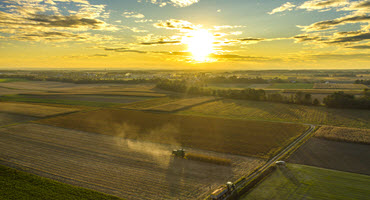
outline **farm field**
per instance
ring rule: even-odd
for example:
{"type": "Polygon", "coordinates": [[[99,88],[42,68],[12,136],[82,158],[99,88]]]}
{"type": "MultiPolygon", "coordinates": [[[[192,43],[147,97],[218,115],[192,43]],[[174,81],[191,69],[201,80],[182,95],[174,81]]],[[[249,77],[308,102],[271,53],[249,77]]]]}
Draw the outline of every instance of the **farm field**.
{"type": "Polygon", "coordinates": [[[176,97],[163,97],[161,98],[154,98],[146,100],[127,104],[122,106],[121,108],[133,109],[138,110],[143,110],[153,107],[161,105],[166,104],[180,100],[182,98],[176,97]]]}
{"type": "Polygon", "coordinates": [[[330,83],[315,83],[313,87],[315,89],[364,89],[369,88],[365,85],[361,84],[348,84],[330,83]]]}
{"type": "Polygon", "coordinates": [[[233,162],[231,166],[226,166],[196,161],[175,158],[171,156],[171,151],[178,146],[163,145],[135,140],[130,140],[118,137],[84,132],[35,124],[24,124],[0,129],[0,162],[8,166],[19,168],[35,174],[69,184],[83,187],[110,194],[127,199],[194,199],[223,184],[227,181],[234,181],[243,175],[250,173],[257,167],[265,162],[261,159],[204,151],[191,148],[186,150],[193,153],[206,153],[210,155],[229,159],[233,162]]]}
{"type": "Polygon", "coordinates": [[[287,167],[280,167],[275,171],[261,183],[245,196],[240,199],[245,200],[263,200],[272,199],[276,200],[295,199],[320,200],[328,199],[345,200],[350,199],[363,200],[367,200],[370,195],[370,176],[344,172],[302,165],[292,164],[288,164],[287,167]]]}
{"type": "Polygon", "coordinates": [[[366,159],[370,157],[370,145],[333,141],[313,137],[301,146],[289,157],[288,162],[313,166],[336,170],[349,172],[370,175],[370,159],[366,159]]]}
{"type": "Polygon", "coordinates": [[[9,168],[5,166],[0,166],[0,199],[53,199],[57,200],[74,199],[81,199],[85,200],[90,199],[95,199],[104,200],[112,199],[118,200],[119,198],[94,191],[57,182],[50,179],[44,178],[17,170],[9,168]]]}
{"type": "Polygon", "coordinates": [[[59,82],[47,81],[28,81],[26,82],[8,82],[0,83],[0,89],[6,89],[8,94],[26,94],[44,95],[61,94],[61,93],[73,95],[80,94],[93,94],[100,95],[98,94],[111,95],[132,96],[155,97],[162,97],[167,95],[164,92],[156,90],[154,85],[148,84],[79,84],[59,82]]]}
{"type": "Polygon", "coordinates": [[[119,136],[131,139],[136,139],[159,143],[180,145],[180,146],[196,148],[218,152],[249,156],[258,156],[264,158],[270,157],[305,131],[309,127],[301,124],[292,124],[272,122],[212,118],[206,117],[177,115],[162,113],[152,113],[148,112],[113,109],[103,109],[100,110],[78,113],[41,120],[39,123],[90,132],[119,136]]]}
{"type": "Polygon", "coordinates": [[[29,116],[13,114],[9,113],[0,113],[0,126],[8,125],[10,124],[17,123],[21,122],[35,120],[39,118],[29,116]]]}
{"type": "Polygon", "coordinates": [[[189,109],[179,112],[179,114],[217,117],[239,119],[265,120],[278,121],[297,122],[317,124],[363,128],[370,128],[370,117],[369,119],[370,111],[368,110],[342,109],[333,109],[316,106],[310,106],[287,104],[268,102],[247,101],[239,100],[225,99],[208,103],[193,107],[189,109]]]}
{"type": "Polygon", "coordinates": [[[66,113],[77,111],[80,109],[72,108],[68,108],[56,107],[41,105],[30,104],[22,103],[2,102],[0,102],[0,112],[4,112],[8,113],[24,115],[36,117],[44,117],[66,113]]]}
{"type": "Polygon", "coordinates": [[[314,85],[315,84],[307,83],[275,83],[270,86],[267,88],[278,89],[312,89],[314,85]]]}
{"type": "Polygon", "coordinates": [[[358,143],[370,144],[370,129],[364,129],[350,128],[340,127],[326,126],[322,126],[319,130],[315,132],[314,136],[320,138],[337,141],[351,142],[358,143]]]}
{"type": "Polygon", "coordinates": [[[87,107],[110,107],[114,106],[119,105],[121,105],[117,103],[101,102],[94,102],[88,101],[72,100],[56,99],[36,98],[31,98],[30,99],[28,95],[21,95],[18,94],[14,95],[5,95],[0,97],[0,101],[15,102],[31,103],[42,104],[48,104],[54,106],[58,106],[62,105],[66,106],[87,107]]]}
{"type": "Polygon", "coordinates": [[[113,95],[115,96],[109,95],[82,95],[64,94],[44,95],[39,95],[29,94],[27,95],[20,95],[18,96],[26,98],[45,99],[63,100],[82,101],[94,102],[113,103],[130,103],[148,99],[151,97],[144,97],[124,96],[113,95]]]}
{"type": "Polygon", "coordinates": [[[145,110],[155,111],[168,112],[172,112],[177,111],[183,109],[190,108],[188,107],[199,105],[208,102],[216,100],[218,98],[212,97],[193,97],[189,98],[183,98],[176,101],[165,104],[148,108],[145,110]]]}

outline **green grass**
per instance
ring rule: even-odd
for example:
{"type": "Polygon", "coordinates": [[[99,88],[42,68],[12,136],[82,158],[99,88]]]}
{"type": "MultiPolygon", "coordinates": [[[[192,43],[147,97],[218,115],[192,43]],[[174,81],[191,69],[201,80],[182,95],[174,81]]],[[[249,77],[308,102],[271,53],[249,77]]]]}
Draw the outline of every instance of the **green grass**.
{"type": "Polygon", "coordinates": [[[87,106],[92,107],[110,107],[118,105],[121,105],[117,103],[100,102],[80,101],[72,100],[52,99],[44,99],[34,98],[30,98],[24,95],[4,95],[0,97],[0,101],[6,101],[19,102],[38,103],[56,104],[71,105],[87,106]]]}
{"type": "Polygon", "coordinates": [[[370,110],[348,109],[334,109],[318,106],[309,106],[290,104],[275,103],[271,102],[251,101],[226,99],[195,106],[187,110],[179,112],[179,114],[192,115],[206,116],[237,119],[258,120],[293,122],[318,124],[340,126],[362,128],[370,128],[370,110]]]}
{"type": "Polygon", "coordinates": [[[367,200],[370,195],[370,176],[363,175],[332,170],[302,165],[292,164],[288,164],[286,169],[278,169],[261,183],[255,187],[252,191],[241,198],[241,200],[252,200],[275,199],[273,200],[297,199],[316,200],[325,199],[348,200],[346,199],[367,200]]]}
{"type": "Polygon", "coordinates": [[[272,85],[267,88],[276,89],[313,89],[314,84],[306,83],[276,83],[272,85]]]}
{"type": "Polygon", "coordinates": [[[3,166],[0,166],[0,199],[15,199],[19,200],[24,199],[51,199],[55,200],[76,199],[120,199],[117,197],[82,188],[69,185],[62,183],[49,179],[41,177],[3,166]]]}
{"type": "Polygon", "coordinates": [[[15,78],[0,78],[0,83],[15,82],[22,82],[29,81],[27,79],[15,78]]]}

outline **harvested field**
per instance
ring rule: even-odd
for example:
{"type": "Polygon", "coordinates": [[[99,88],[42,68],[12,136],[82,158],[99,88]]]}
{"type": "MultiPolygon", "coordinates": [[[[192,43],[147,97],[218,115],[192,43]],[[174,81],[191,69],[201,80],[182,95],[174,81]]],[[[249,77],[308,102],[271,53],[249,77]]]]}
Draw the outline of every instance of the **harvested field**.
{"type": "Polygon", "coordinates": [[[315,83],[313,88],[316,89],[362,89],[369,88],[365,85],[361,84],[348,84],[330,83],[315,83]]]}
{"type": "Polygon", "coordinates": [[[122,108],[132,109],[139,110],[144,110],[151,107],[155,107],[161,105],[166,104],[177,101],[181,98],[168,97],[164,97],[162,98],[156,98],[143,101],[132,103],[122,106],[122,108]]]}
{"type": "Polygon", "coordinates": [[[216,100],[218,98],[212,97],[191,97],[193,98],[188,98],[180,99],[180,100],[161,105],[148,108],[146,110],[156,111],[165,112],[172,112],[177,111],[188,108],[208,102],[216,100]]]}
{"type": "Polygon", "coordinates": [[[31,174],[14,169],[4,166],[0,166],[0,199],[51,199],[56,200],[77,199],[81,199],[88,200],[86,199],[103,200],[119,200],[120,198],[90,190],[84,188],[76,187],[58,182],[42,177],[31,174]]]}
{"type": "Polygon", "coordinates": [[[6,113],[0,113],[0,126],[8,125],[11,124],[21,122],[34,120],[38,119],[38,118],[27,116],[14,114],[6,113]]]}
{"type": "Polygon", "coordinates": [[[339,141],[350,142],[359,143],[370,144],[370,129],[364,129],[350,128],[340,127],[326,126],[322,126],[319,130],[314,133],[316,137],[330,140],[339,141]]]}
{"type": "Polygon", "coordinates": [[[210,156],[202,154],[188,153],[186,153],[185,158],[186,159],[199,161],[204,162],[217,164],[222,165],[231,165],[231,160],[229,159],[222,158],[210,156]]]}
{"type": "MultiPolygon", "coordinates": [[[[34,124],[23,124],[16,126],[0,129],[0,163],[69,184],[80,186],[110,194],[127,199],[194,199],[230,180],[234,181],[242,175],[248,174],[265,161],[259,159],[208,152],[214,156],[227,158],[232,160],[232,166],[224,166],[201,162],[175,158],[171,156],[171,150],[175,147],[125,139],[106,135],[90,133],[34,124]]],[[[195,153],[200,152],[195,149],[188,150],[195,153]]]]}
{"type": "Polygon", "coordinates": [[[62,100],[83,101],[95,102],[114,103],[130,103],[148,99],[147,97],[138,97],[126,96],[122,96],[102,95],[71,95],[67,94],[47,95],[34,95],[28,94],[30,95],[21,95],[26,98],[47,99],[58,99],[62,100]]]}
{"type": "Polygon", "coordinates": [[[225,99],[208,103],[193,107],[187,110],[181,111],[180,114],[218,117],[240,119],[250,119],[263,120],[282,121],[299,122],[317,124],[363,128],[370,128],[370,110],[348,109],[334,109],[316,106],[308,106],[267,102],[248,101],[225,99]]]}
{"type": "Polygon", "coordinates": [[[45,117],[49,116],[54,115],[78,111],[78,109],[72,108],[68,108],[56,107],[40,105],[30,104],[20,103],[0,102],[0,112],[4,112],[9,113],[18,114],[36,117],[45,117]]]}
{"type": "Polygon", "coordinates": [[[370,159],[366,159],[370,157],[370,145],[333,141],[317,138],[310,138],[307,142],[303,144],[300,148],[289,157],[288,161],[293,163],[302,164],[331,169],[343,171],[363,174],[370,175],[370,159]]]}
{"type": "Polygon", "coordinates": [[[288,144],[305,131],[309,127],[299,124],[293,124],[258,121],[252,121],[225,119],[178,115],[161,113],[155,113],[139,111],[105,109],[81,113],[78,113],[41,120],[41,123],[84,131],[104,134],[121,136],[126,138],[144,140],[157,143],[174,144],[219,152],[250,156],[270,157],[283,147],[288,144]]]}
{"type": "Polygon", "coordinates": [[[276,89],[311,89],[313,88],[313,84],[309,83],[275,83],[270,86],[267,88],[276,89]]]}
{"type": "Polygon", "coordinates": [[[290,199],[295,200],[302,199],[319,200],[330,199],[345,200],[349,199],[366,200],[370,197],[370,176],[363,175],[332,170],[302,165],[292,164],[288,164],[287,167],[280,167],[271,175],[258,185],[249,193],[240,199],[243,200],[257,200],[266,199],[283,200],[290,199]]]}

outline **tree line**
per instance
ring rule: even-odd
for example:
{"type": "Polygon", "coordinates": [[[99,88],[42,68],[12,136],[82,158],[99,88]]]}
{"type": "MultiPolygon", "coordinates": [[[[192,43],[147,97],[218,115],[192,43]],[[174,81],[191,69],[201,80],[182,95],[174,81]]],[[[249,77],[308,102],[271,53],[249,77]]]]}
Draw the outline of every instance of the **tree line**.
{"type": "MultiPolygon", "coordinates": [[[[223,97],[227,98],[244,100],[265,101],[285,103],[299,104],[304,105],[321,105],[318,99],[313,99],[312,94],[299,91],[289,96],[278,93],[266,93],[265,90],[259,89],[254,89],[248,88],[240,90],[232,89],[217,89],[207,88],[202,85],[194,84],[190,84],[184,80],[166,80],[159,80],[156,87],[160,89],[183,93],[198,95],[203,95],[223,97]]],[[[356,97],[350,94],[346,94],[343,92],[336,92],[324,98],[323,102],[325,106],[335,108],[349,108],[370,109],[370,90],[365,89],[362,97],[356,97]]]]}

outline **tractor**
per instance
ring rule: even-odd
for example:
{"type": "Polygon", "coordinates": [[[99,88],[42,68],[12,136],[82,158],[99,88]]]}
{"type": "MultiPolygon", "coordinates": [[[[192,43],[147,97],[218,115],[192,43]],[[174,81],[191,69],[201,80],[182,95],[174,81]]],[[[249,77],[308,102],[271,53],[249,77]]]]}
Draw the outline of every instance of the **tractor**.
{"type": "Polygon", "coordinates": [[[174,150],[172,151],[172,155],[176,156],[174,157],[184,158],[185,156],[185,150],[183,149],[177,149],[179,150],[174,150]]]}

